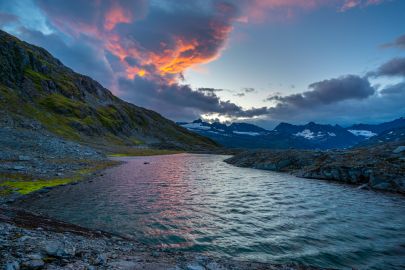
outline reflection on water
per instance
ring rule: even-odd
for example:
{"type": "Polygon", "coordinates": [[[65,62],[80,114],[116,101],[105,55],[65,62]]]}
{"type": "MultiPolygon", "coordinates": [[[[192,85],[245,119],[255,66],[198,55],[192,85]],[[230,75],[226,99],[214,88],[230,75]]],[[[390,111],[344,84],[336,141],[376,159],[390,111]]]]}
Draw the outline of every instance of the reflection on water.
{"type": "Polygon", "coordinates": [[[148,245],[190,251],[207,252],[215,255],[275,262],[296,262],[327,267],[343,268],[349,266],[364,269],[400,269],[405,263],[405,210],[404,197],[360,190],[347,186],[316,180],[301,179],[285,174],[235,167],[222,162],[225,156],[180,154],[168,156],[125,158],[126,164],[106,171],[103,176],[94,181],[61,188],[50,192],[48,197],[39,198],[25,206],[33,210],[40,211],[54,217],[86,226],[121,233],[132,234],[148,245]]]}

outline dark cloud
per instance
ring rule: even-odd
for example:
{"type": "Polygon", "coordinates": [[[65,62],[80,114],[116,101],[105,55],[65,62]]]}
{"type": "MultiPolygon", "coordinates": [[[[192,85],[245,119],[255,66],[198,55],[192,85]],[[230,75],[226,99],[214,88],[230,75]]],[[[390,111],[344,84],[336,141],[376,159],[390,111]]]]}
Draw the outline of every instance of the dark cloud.
{"type": "Polygon", "coordinates": [[[15,15],[7,13],[1,12],[0,13],[0,26],[6,25],[6,24],[18,22],[18,17],[15,15]]]}
{"type": "Polygon", "coordinates": [[[405,34],[399,37],[395,40],[393,42],[387,43],[382,45],[382,47],[387,48],[392,47],[396,47],[401,49],[405,49],[405,34]]]}
{"type": "Polygon", "coordinates": [[[286,96],[276,95],[272,96],[267,99],[269,101],[277,101],[279,105],[277,106],[282,106],[289,105],[297,107],[311,108],[315,106],[331,104],[346,100],[355,99],[364,99],[374,94],[375,90],[370,84],[368,79],[353,75],[348,75],[337,78],[322,81],[314,83],[308,86],[312,90],[296,94],[286,96]]]}
{"type": "Polygon", "coordinates": [[[261,116],[267,114],[267,108],[253,108],[246,110],[239,106],[229,101],[223,101],[217,96],[214,89],[206,88],[202,90],[193,91],[188,85],[182,85],[174,84],[170,85],[162,84],[160,85],[145,78],[136,77],[134,80],[122,79],[119,82],[119,86],[122,92],[122,96],[127,100],[136,104],[141,104],[146,107],[162,112],[166,116],[178,119],[189,120],[199,116],[200,114],[211,113],[216,113],[232,117],[250,117],[261,116]]]}
{"type": "Polygon", "coordinates": [[[378,76],[405,76],[405,58],[395,58],[385,63],[378,68],[376,72],[371,73],[371,75],[378,76]]]}
{"type": "Polygon", "coordinates": [[[242,90],[246,93],[251,93],[257,91],[253,88],[245,88],[242,90]]]}
{"type": "Polygon", "coordinates": [[[399,95],[401,94],[405,96],[405,82],[402,82],[394,85],[390,85],[379,91],[383,95],[399,95]]]}

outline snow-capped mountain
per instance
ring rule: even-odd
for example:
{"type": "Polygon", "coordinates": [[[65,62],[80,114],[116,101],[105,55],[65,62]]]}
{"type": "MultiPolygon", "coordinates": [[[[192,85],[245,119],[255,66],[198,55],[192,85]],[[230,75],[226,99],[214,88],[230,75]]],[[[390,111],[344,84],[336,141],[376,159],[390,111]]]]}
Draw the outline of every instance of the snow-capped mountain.
{"type": "Polygon", "coordinates": [[[234,123],[227,125],[218,122],[212,123],[205,122],[199,119],[189,123],[177,123],[190,130],[210,138],[225,146],[235,148],[268,148],[281,149],[289,148],[312,149],[318,148],[323,149],[348,147],[357,143],[362,140],[356,136],[339,126],[323,125],[316,124],[312,122],[301,126],[284,123],[279,124],[273,131],[267,130],[252,124],[244,123],[234,123]]]}
{"type": "Polygon", "coordinates": [[[386,131],[390,131],[395,129],[405,127],[405,118],[401,117],[392,121],[379,124],[356,124],[351,126],[347,128],[347,130],[357,136],[361,136],[367,139],[369,139],[378,135],[381,134],[386,131]]]}
{"type": "Polygon", "coordinates": [[[233,123],[229,125],[217,122],[211,123],[205,122],[200,119],[194,121],[190,123],[177,123],[190,130],[210,138],[219,143],[227,147],[236,148],[261,148],[284,149],[288,148],[307,149],[319,149],[348,148],[357,145],[373,144],[383,142],[399,140],[405,140],[405,118],[400,118],[393,121],[375,125],[359,124],[344,128],[338,125],[323,125],[312,122],[304,125],[295,125],[287,123],[281,123],[271,131],[252,124],[244,123],[233,123]]]}

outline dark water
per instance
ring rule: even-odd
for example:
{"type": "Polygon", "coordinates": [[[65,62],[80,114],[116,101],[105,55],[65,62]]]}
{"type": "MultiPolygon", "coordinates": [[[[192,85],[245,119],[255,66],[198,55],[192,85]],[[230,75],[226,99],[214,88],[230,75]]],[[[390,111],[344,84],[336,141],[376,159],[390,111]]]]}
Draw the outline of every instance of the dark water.
{"type": "Polygon", "coordinates": [[[134,235],[148,245],[189,251],[208,252],[215,255],[271,262],[299,262],[317,266],[341,268],[354,267],[362,269],[404,269],[405,261],[405,197],[360,190],[352,187],[316,180],[300,179],[289,175],[251,169],[233,167],[223,162],[224,156],[180,154],[169,156],[126,158],[127,164],[107,170],[105,174],[94,182],[65,187],[50,192],[48,197],[36,199],[26,207],[66,221],[94,228],[134,235]]]}

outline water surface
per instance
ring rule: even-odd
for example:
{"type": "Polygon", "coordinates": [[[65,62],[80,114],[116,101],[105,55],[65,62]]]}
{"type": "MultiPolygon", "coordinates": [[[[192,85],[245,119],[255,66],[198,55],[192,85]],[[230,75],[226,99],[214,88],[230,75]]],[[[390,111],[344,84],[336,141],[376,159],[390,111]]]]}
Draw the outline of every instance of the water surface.
{"type": "Polygon", "coordinates": [[[51,191],[48,196],[31,201],[24,207],[67,221],[89,227],[136,236],[141,241],[153,247],[190,251],[205,252],[219,256],[229,256],[239,259],[279,263],[296,262],[325,267],[343,268],[354,267],[362,269],[404,269],[405,261],[405,210],[404,197],[400,196],[361,190],[348,186],[317,180],[301,179],[285,174],[235,167],[222,162],[227,156],[181,154],[166,156],[122,158],[128,163],[104,172],[102,176],[93,181],[65,187],[51,191]]]}

